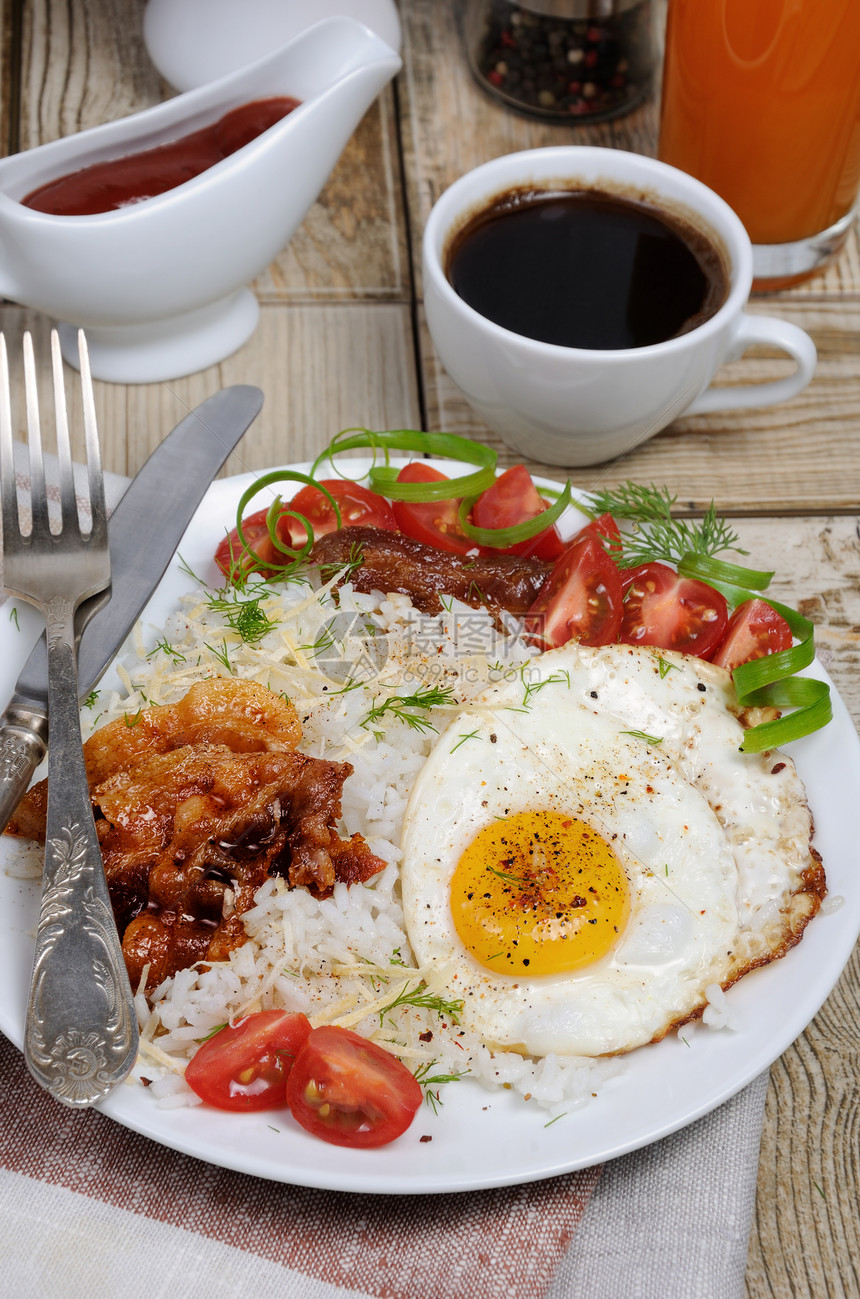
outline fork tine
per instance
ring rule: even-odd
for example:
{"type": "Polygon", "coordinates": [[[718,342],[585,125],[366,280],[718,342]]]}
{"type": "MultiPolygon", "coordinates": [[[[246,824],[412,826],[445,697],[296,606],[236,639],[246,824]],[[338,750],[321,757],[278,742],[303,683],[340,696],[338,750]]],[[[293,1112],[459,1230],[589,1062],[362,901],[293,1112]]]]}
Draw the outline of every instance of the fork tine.
{"type": "Polygon", "coordinates": [[[13,536],[19,535],[20,527],[14,457],[8,361],[5,336],[0,332],[0,498],[2,502],[2,519],[4,546],[10,548],[13,536]]]}
{"type": "Polygon", "coordinates": [[[78,344],[88,471],[89,490],[92,518],[92,541],[101,544],[107,542],[107,520],[104,491],[104,485],[92,379],[86,339],[83,329],[78,331],[78,344]]]}
{"type": "Polygon", "coordinates": [[[31,333],[27,330],[23,337],[23,344],[29,455],[29,470],[31,493],[32,537],[47,536],[50,532],[42,448],[38,394],[34,352],[31,333]]]}
{"type": "Polygon", "coordinates": [[[71,527],[79,528],[79,524],[70,443],[62,357],[57,330],[51,330],[52,365],[56,431],[62,532],[71,527]]]}

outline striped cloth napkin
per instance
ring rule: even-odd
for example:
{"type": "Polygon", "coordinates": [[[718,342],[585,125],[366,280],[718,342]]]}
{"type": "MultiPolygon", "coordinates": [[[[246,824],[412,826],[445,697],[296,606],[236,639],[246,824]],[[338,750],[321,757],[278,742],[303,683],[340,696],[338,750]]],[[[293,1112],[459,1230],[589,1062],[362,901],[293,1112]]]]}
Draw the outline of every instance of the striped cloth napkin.
{"type": "MultiPolygon", "coordinates": [[[[0,1034],[0,1232],[4,1292],[22,1299],[184,1299],[430,1299],[704,1299],[732,1299],[743,1294],[767,1073],[718,1110],[657,1144],[604,1165],[517,1187],[427,1196],[357,1195],[268,1182],[197,1161],[128,1131],[95,1110],[73,1112],[58,1105],[33,1082],[18,1051],[0,1034]]],[[[107,475],[108,507],[115,505],[128,480],[107,475]]],[[[18,484],[27,484],[24,447],[18,484]]]]}
{"type": "Polygon", "coordinates": [[[767,1075],[763,1075],[722,1108],[662,1142],[599,1167],[517,1187],[428,1196],[357,1195],[278,1184],[215,1167],[156,1145],[94,1111],[65,1110],[36,1086],[16,1049],[0,1036],[0,1107],[6,1119],[0,1138],[0,1249],[6,1293],[25,1299],[233,1299],[237,1296],[279,1299],[599,1299],[729,1299],[742,1296],[767,1075]]]}

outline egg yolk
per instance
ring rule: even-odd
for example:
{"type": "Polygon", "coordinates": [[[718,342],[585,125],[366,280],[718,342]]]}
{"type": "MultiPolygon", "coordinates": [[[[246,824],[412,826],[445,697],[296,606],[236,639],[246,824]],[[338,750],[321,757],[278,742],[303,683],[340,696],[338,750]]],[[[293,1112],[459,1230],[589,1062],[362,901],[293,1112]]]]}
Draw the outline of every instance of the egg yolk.
{"type": "Polygon", "coordinates": [[[551,811],[517,813],[485,827],[463,853],[451,879],[451,905],[456,932],[472,956],[486,968],[507,974],[550,975],[574,971],[599,959],[614,947],[631,910],[627,875],[609,844],[595,829],[578,819],[551,811]]]}

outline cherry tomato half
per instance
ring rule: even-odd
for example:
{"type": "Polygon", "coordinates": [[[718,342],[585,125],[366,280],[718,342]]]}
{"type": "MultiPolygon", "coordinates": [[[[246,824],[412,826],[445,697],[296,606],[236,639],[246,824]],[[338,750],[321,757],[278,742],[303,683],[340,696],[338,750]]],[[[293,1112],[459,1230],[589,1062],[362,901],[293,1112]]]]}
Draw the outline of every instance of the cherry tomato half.
{"type": "Polygon", "coordinates": [[[525,617],[526,629],[541,648],[554,648],[575,638],[588,647],[613,643],[617,638],[622,618],[622,594],[620,573],[599,541],[587,533],[569,545],[552,570],[539,595],[525,617]]]}
{"type": "Polygon", "coordinates": [[[613,559],[617,559],[622,550],[622,544],[620,531],[614,517],[607,512],[590,521],[574,536],[573,541],[579,540],[583,535],[592,535],[601,540],[605,548],[613,559]]]}
{"type": "Polygon", "coordinates": [[[245,540],[254,553],[254,557],[245,551],[240,541],[237,527],[233,529],[219,543],[214,556],[215,562],[224,575],[232,580],[236,576],[254,571],[266,576],[272,572],[271,565],[287,562],[288,557],[279,554],[271,541],[266,520],[267,508],[243,518],[242,523],[245,540]]]}
{"type": "Polygon", "coordinates": [[[414,1076],[400,1061],[378,1045],[347,1029],[335,1026],[323,1026],[312,1031],[298,1055],[287,1084],[287,1102],[295,1120],[314,1135],[336,1145],[367,1148],[386,1144],[405,1132],[422,1102],[422,1090],[414,1076]]]}
{"type": "MultiPolygon", "coordinates": [[[[476,526],[486,528],[508,528],[534,518],[546,510],[549,504],[540,496],[528,470],[522,465],[515,465],[505,471],[495,481],[477,500],[472,510],[472,521],[476,526]]],[[[556,527],[552,526],[534,537],[505,548],[508,552],[523,555],[531,555],[551,563],[560,557],[564,546],[556,527]]]]}
{"type": "MultiPolygon", "coordinates": [[[[371,526],[394,531],[397,525],[393,510],[386,499],[358,483],[340,479],[321,479],[321,485],[327,489],[337,502],[341,515],[340,525],[331,503],[322,491],[309,485],[302,488],[290,501],[290,508],[305,516],[311,524],[315,540],[328,533],[338,530],[338,526],[371,526]]],[[[286,514],[281,514],[276,527],[281,541],[296,548],[303,548],[307,538],[306,530],[299,521],[286,514]]]]}
{"type": "Polygon", "coordinates": [[[729,620],[724,638],[710,661],[731,670],[745,662],[791,648],[793,641],[791,630],[783,617],[764,600],[755,598],[747,601],[737,607],[729,620]]]}
{"type": "Polygon", "coordinates": [[[620,633],[621,641],[629,644],[646,645],[690,654],[708,659],[722,639],[728,622],[727,604],[723,596],[705,583],[695,579],[682,577],[669,566],[659,562],[650,562],[628,571],[625,575],[626,590],[620,633]]]}
{"type": "MultiPolygon", "coordinates": [[[[460,526],[458,515],[459,500],[454,499],[432,502],[415,502],[393,501],[392,505],[398,528],[407,535],[421,542],[449,552],[464,554],[478,551],[476,543],[465,535],[460,526]]],[[[397,482],[418,483],[447,481],[447,476],[423,461],[415,461],[405,466],[398,475],[397,482]]]]}
{"type": "Polygon", "coordinates": [[[256,1111],[284,1105],[287,1080],[299,1051],[311,1032],[311,1025],[304,1014],[276,1010],[253,1013],[231,1026],[226,1026],[202,1044],[187,1066],[185,1077],[188,1084],[206,1103],[221,1109],[239,1111],[256,1111]]]}

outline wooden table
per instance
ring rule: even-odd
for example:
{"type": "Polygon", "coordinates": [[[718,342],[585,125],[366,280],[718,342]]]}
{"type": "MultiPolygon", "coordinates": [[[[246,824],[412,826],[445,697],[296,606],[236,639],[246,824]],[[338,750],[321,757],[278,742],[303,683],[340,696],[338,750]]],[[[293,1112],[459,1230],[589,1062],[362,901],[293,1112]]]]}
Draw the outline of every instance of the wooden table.
{"type": "MultiPolygon", "coordinates": [[[[265,389],[266,407],[228,466],[229,473],[307,458],[344,426],[439,428],[484,438],[498,446],[503,464],[512,458],[471,412],[435,358],[422,314],[420,236],[433,200],[463,171],[491,157],[523,147],[560,143],[598,143],[654,153],[657,121],[655,97],[624,119],[590,128],[546,125],[513,114],[490,99],[473,81],[462,53],[457,0],[401,0],[405,69],[369,111],[300,231],[255,286],[263,308],[259,330],[241,350],[218,366],[175,382],[146,386],[96,385],[107,468],[131,474],[188,408],[227,383],[251,382],[265,389]]],[[[814,381],[796,400],[775,408],[683,419],[615,464],[572,472],[576,485],[634,480],[667,484],[692,513],[714,500],[731,517],[757,566],[778,568],[775,595],[800,607],[817,625],[818,650],[857,721],[860,716],[860,246],[856,228],[839,262],[803,287],[754,302],[753,310],[783,315],[811,332],[821,356],[814,381]]],[[[747,1278],[750,1297],[860,1295],[860,955],[856,955],[812,1025],[772,1068],[747,1278]]],[[[8,151],[28,148],[149,106],[172,93],[148,60],[141,36],[142,0],[0,0],[2,59],[0,63],[0,138],[8,151]]],[[[0,324],[12,341],[29,327],[44,344],[50,322],[20,306],[3,303],[0,324]]],[[[742,366],[762,379],[784,374],[787,361],[763,352],[742,366]]],[[[737,364],[720,376],[730,383],[740,374],[737,364]]]]}

